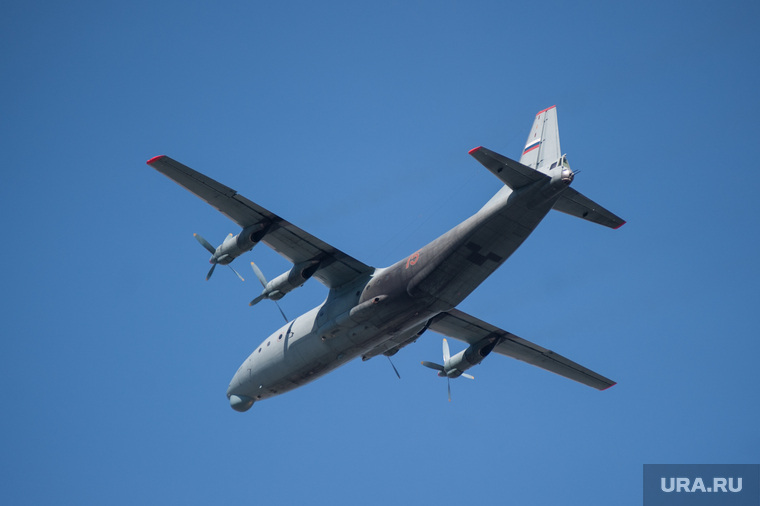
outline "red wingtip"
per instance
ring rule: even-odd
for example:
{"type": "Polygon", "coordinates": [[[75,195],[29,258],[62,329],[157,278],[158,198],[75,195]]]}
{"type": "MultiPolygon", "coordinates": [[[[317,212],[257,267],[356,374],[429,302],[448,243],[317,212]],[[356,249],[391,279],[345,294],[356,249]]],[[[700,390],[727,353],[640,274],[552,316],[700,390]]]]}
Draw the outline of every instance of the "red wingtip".
{"type": "Polygon", "coordinates": [[[478,147],[472,149],[468,151],[468,154],[472,155],[476,152],[482,148],[482,146],[478,146],[478,147]]]}
{"type": "Polygon", "coordinates": [[[606,387],[600,390],[603,391],[604,391],[616,385],[618,383],[612,383],[612,384],[607,387],[606,387]]]}
{"type": "Polygon", "coordinates": [[[556,105],[554,105],[538,112],[536,115],[537,116],[543,113],[556,107],[556,105]]]}
{"type": "Polygon", "coordinates": [[[614,230],[616,230],[620,228],[628,222],[623,221],[621,224],[614,228],[614,230]]]}
{"type": "Polygon", "coordinates": [[[147,161],[147,164],[150,165],[155,162],[162,158],[166,157],[166,155],[160,155],[152,158],[147,161]]]}

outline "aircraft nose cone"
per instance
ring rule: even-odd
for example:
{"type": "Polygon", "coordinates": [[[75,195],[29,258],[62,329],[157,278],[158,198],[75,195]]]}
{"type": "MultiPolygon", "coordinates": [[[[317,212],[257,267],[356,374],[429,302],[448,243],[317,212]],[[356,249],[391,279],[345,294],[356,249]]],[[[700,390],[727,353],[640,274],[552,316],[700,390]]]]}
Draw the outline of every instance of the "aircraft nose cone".
{"type": "Polygon", "coordinates": [[[254,400],[247,396],[243,395],[231,394],[229,397],[230,404],[233,409],[239,412],[244,412],[248,410],[253,406],[254,400]]]}

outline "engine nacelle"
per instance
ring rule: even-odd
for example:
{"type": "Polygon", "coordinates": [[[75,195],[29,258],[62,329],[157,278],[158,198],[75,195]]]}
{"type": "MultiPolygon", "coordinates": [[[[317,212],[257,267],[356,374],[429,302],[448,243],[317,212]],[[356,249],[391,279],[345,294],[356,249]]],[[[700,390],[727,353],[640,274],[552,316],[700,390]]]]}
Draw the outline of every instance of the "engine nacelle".
{"type": "Polygon", "coordinates": [[[460,376],[464,372],[472,367],[481,363],[485,357],[491,353],[498,342],[498,338],[487,338],[471,345],[466,349],[449,358],[444,364],[445,375],[451,378],[455,378],[460,376]]]}
{"type": "Polygon", "coordinates": [[[226,265],[230,263],[239,256],[252,249],[266,234],[268,227],[264,224],[257,224],[246,228],[235,236],[228,236],[216,250],[214,257],[219,264],[226,265]]]}
{"type": "Polygon", "coordinates": [[[314,260],[295,264],[293,268],[268,282],[262,293],[265,298],[272,300],[278,300],[291,291],[303,285],[304,282],[311,278],[318,269],[320,264],[319,260],[314,260]]]}

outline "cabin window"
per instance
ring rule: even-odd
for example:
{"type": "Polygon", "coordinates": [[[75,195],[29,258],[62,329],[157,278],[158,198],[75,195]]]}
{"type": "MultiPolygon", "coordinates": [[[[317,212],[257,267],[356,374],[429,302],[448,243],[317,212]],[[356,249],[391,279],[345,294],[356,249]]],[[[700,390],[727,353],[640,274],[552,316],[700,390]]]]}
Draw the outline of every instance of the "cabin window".
{"type": "Polygon", "coordinates": [[[278,337],[278,340],[282,340],[283,336],[282,332],[278,337]]]}
{"type": "Polygon", "coordinates": [[[270,346],[271,342],[268,341],[266,345],[268,346],[266,347],[270,346]]]}

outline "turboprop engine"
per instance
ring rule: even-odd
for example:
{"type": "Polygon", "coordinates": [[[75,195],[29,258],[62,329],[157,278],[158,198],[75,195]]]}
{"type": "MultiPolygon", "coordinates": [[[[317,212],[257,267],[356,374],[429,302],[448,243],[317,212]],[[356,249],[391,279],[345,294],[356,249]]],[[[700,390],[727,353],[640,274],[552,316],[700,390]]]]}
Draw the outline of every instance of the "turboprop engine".
{"type": "MultiPolygon", "coordinates": [[[[268,299],[276,302],[285,296],[289,292],[303,285],[305,281],[311,278],[318,269],[320,265],[320,260],[311,260],[296,264],[288,271],[278,276],[271,281],[267,281],[264,275],[255,263],[251,261],[251,266],[263,287],[262,293],[250,302],[248,306],[254,306],[264,299],[268,299]]],[[[280,307],[280,310],[287,323],[288,319],[280,307]]]]}
{"type": "MultiPolygon", "coordinates": [[[[266,235],[267,227],[262,224],[257,224],[246,228],[234,237],[230,232],[221,245],[215,248],[199,234],[193,234],[197,241],[208,251],[213,255],[209,260],[212,266],[207,275],[206,280],[211,277],[217,264],[228,265],[237,257],[250,250],[266,235]]],[[[230,269],[242,280],[242,276],[230,266],[230,269]]]]}
{"type": "Polygon", "coordinates": [[[438,377],[447,377],[448,391],[448,400],[451,401],[450,379],[462,376],[469,379],[474,379],[474,377],[464,372],[474,366],[480,364],[487,355],[491,353],[498,342],[498,338],[487,338],[470,345],[469,347],[453,356],[450,356],[449,346],[447,341],[444,337],[443,342],[443,353],[444,365],[426,361],[421,362],[423,366],[433,369],[438,371],[438,377]]]}

